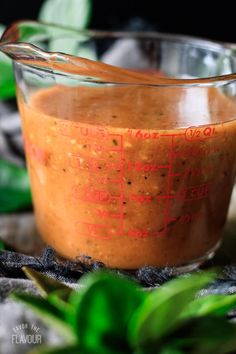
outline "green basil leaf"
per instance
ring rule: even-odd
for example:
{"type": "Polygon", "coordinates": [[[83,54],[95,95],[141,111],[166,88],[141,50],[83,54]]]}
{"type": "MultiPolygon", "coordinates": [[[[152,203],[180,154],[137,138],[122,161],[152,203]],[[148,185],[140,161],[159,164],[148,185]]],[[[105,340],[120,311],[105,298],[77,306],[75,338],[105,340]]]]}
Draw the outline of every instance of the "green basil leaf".
{"type": "MultiPolygon", "coordinates": [[[[213,316],[206,316],[197,318],[190,319],[180,324],[178,328],[173,331],[165,338],[165,342],[167,345],[170,343],[184,352],[191,354],[223,354],[236,352],[236,325],[226,320],[227,319],[213,316]]],[[[155,348],[157,344],[154,340],[151,347],[155,348]]]]}
{"type": "Polygon", "coordinates": [[[10,163],[0,159],[0,212],[9,212],[30,207],[32,204],[30,185],[28,174],[26,168],[16,166],[10,163]]]}
{"type": "Polygon", "coordinates": [[[196,299],[190,303],[189,304],[180,315],[180,318],[196,317],[209,315],[224,316],[231,310],[233,310],[236,306],[236,295],[220,295],[212,294],[214,295],[209,295],[205,297],[201,297],[196,299]]]}
{"type": "MultiPolygon", "coordinates": [[[[7,99],[11,98],[15,96],[15,82],[12,64],[12,61],[4,54],[0,52],[0,99],[7,99]]],[[[4,26],[0,25],[0,37],[5,29],[5,27],[4,26]]]]}
{"type": "MultiPolygon", "coordinates": [[[[40,11],[39,16],[39,20],[45,22],[73,28],[79,30],[86,28],[89,22],[91,15],[91,0],[71,0],[67,1],[61,0],[47,0],[43,5],[40,11]]],[[[50,33],[53,39],[51,39],[48,50],[52,52],[62,52],[73,55],[77,55],[94,60],[96,59],[96,52],[94,47],[92,43],[84,36],[78,36],[78,38],[64,37],[60,34],[59,38],[58,36],[56,27],[55,29],[51,28],[50,33]]]]}
{"type": "Polygon", "coordinates": [[[77,29],[81,29],[85,28],[88,24],[90,19],[91,13],[91,0],[46,0],[43,4],[40,10],[39,15],[39,20],[45,22],[53,24],[61,25],[67,27],[71,27],[77,29]]]}
{"type": "Polygon", "coordinates": [[[44,322],[48,325],[50,325],[58,331],[64,338],[68,343],[74,344],[77,340],[71,327],[65,322],[64,317],[64,313],[44,299],[40,297],[35,296],[23,293],[13,293],[11,296],[14,300],[19,301],[25,304],[37,314],[39,315],[44,322]]]}
{"type": "Polygon", "coordinates": [[[215,278],[215,275],[207,272],[203,272],[200,274],[193,274],[187,277],[181,277],[170,281],[151,293],[144,302],[137,310],[130,322],[129,329],[129,333],[130,343],[135,347],[144,345],[148,342],[156,341],[164,335],[176,324],[181,313],[194,298],[197,292],[205,286],[215,278]]]}
{"type": "Polygon", "coordinates": [[[127,279],[113,274],[100,272],[90,274],[84,278],[82,285],[85,287],[78,292],[73,292],[69,303],[77,306],[73,315],[69,320],[74,327],[76,333],[82,350],[88,350],[92,353],[115,354],[120,354],[131,353],[127,339],[127,328],[130,317],[141,303],[145,300],[146,294],[140,290],[137,290],[138,286],[127,279]]]}

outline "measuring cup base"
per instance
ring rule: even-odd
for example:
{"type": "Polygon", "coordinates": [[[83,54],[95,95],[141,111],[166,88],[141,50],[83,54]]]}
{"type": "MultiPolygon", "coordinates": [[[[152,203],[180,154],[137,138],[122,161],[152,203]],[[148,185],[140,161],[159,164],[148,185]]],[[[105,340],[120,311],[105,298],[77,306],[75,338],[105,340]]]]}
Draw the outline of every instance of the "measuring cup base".
{"type": "Polygon", "coordinates": [[[204,263],[209,260],[213,258],[216,252],[220,246],[222,242],[221,240],[219,241],[218,241],[216,245],[207,252],[204,256],[197,259],[189,263],[179,266],[175,267],[175,269],[173,272],[174,275],[178,275],[194,271],[195,270],[204,263]]]}
{"type": "MultiPolygon", "coordinates": [[[[221,244],[221,241],[218,241],[217,244],[201,257],[180,265],[170,264],[160,265],[146,264],[146,266],[153,266],[161,269],[162,268],[171,267],[171,273],[174,275],[178,275],[191,272],[195,270],[207,261],[213,258],[217,250],[221,244]]],[[[102,260],[96,259],[87,255],[83,255],[81,254],[76,257],[70,260],[81,263],[88,267],[92,269],[96,262],[98,266],[101,261],[101,266],[107,269],[111,269],[127,271],[130,274],[136,274],[137,270],[145,266],[143,265],[138,268],[129,268],[117,267],[112,267],[108,264],[102,262],[102,260]]],[[[69,257],[65,256],[67,255],[60,253],[57,249],[56,254],[57,259],[63,261],[69,257]]]]}

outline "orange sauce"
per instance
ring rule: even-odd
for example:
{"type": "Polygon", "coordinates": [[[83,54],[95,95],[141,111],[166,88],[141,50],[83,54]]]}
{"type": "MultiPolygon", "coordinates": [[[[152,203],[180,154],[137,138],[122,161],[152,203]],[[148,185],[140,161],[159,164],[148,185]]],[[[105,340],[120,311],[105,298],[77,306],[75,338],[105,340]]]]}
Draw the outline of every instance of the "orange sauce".
{"type": "Polygon", "coordinates": [[[140,86],[105,86],[67,88],[62,86],[41,90],[31,96],[27,104],[19,94],[18,101],[23,123],[23,130],[37,223],[43,239],[62,255],[72,259],[80,255],[88,255],[112,267],[132,269],[147,265],[159,266],[188,264],[204,257],[219,242],[225,221],[236,170],[236,123],[232,119],[236,117],[236,104],[215,89],[201,88],[189,89],[140,86]]]}

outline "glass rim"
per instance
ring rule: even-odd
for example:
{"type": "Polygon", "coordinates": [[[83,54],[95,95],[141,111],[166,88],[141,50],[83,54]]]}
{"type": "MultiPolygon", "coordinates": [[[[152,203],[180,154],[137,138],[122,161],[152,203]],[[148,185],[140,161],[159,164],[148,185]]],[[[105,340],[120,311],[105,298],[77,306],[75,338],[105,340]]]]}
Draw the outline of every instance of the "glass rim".
{"type": "MultiPolygon", "coordinates": [[[[35,64],[36,58],[40,60],[40,69],[46,71],[46,62],[61,63],[70,63],[75,66],[74,59],[79,58],[75,56],[57,51],[46,51],[37,46],[25,41],[20,40],[18,27],[24,25],[33,27],[57,29],[68,36],[73,34],[73,38],[80,36],[90,37],[96,39],[108,38],[115,39],[122,38],[159,39],[184,44],[190,44],[196,47],[208,50],[214,50],[215,52],[224,54],[224,57],[231,57],[236,59],[236,44],[211,40],[193,36],[178,34],[174,34],[155,31],[113,31],[90,29],[77,30],[73,28],[38,21],[26,20],[14,22],[5,29],[0,40],[0,50],[12,58],[12,59],[32,68],[39,69],[35,64]]],[[[222,86],[236,81],[236,72],[215,76],[208,76],[196,78],[157,78],[157,83],[151,82],[126,82],[125,79],[120,82],[115,80],[100,80],[96,83],[105,84],[130,85],[135,85],[163,87],[171,87],[222,86]]],[[[76,72],[69,73],[67,70],[61,70],[60,73],[65,75],[70,74],[76,79],[76,72]]],[[[79,81],[92,82],[97,80],[87,80],[80,77],[79,81]]],[[[85,59],[85,61],[94,62],[93,60],[85,59]]],[[[107,64],[103,64],[109,67],[114,67],[107,64]]]]}

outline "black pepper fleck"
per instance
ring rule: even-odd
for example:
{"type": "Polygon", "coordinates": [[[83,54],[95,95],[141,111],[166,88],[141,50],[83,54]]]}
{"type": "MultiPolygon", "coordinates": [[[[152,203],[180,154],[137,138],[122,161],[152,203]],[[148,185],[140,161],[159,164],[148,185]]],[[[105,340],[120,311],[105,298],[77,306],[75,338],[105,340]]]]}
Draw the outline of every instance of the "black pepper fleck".
{"type": "Polygon", "coordinates": [[[130,181],[128,181],[127,184],[130,185],[133,183],[130,181]]]}
{"type": "Polygon", "coordinates": [[[145,180],[147,179],[147,176],[144,176],[145,180]]]}
{"type": "Polygon", "coordinates": [[[113,139],[113,143],[116,147],[118,144],[117,140],[113,139]]]}

